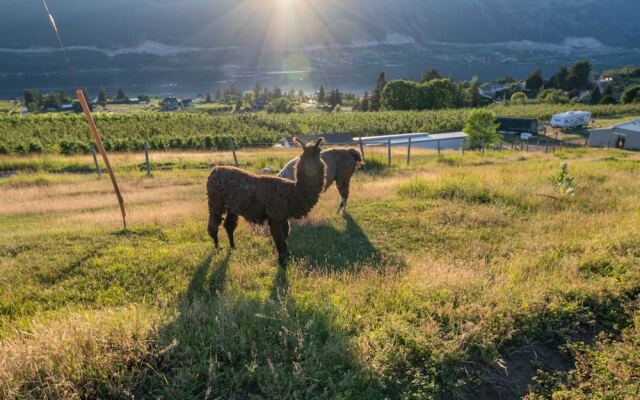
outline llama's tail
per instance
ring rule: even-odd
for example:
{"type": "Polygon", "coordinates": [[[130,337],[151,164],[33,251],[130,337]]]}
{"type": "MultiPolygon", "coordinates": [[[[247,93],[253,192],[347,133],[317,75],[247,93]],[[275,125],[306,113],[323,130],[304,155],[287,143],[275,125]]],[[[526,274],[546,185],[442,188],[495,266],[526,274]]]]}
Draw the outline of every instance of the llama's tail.
{"type": "Polygon", "coordinates": [[[353,157],[356,161],[357,165],[357,167],[361,167],[361,166],[365,165],[365,162],[360,151],[352,148],[353,149],[349,149],[349,152],[353,157]]]}

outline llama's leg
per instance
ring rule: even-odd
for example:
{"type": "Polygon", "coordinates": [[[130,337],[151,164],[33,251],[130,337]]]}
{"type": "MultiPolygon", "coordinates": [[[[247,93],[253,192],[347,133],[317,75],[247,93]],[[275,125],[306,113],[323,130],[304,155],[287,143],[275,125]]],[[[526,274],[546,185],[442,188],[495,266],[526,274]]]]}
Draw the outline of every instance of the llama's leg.
{"type": "Polygon", "coordinates": [[[271,234],[275,243],[278,253],[280,266],[285,266],[287,261],[288,255],[288,251],[286,243],[285,230],[285,224],[281,221],[269,219],[268,221],[271,234]]]}
{"type": "Polygon", "coordinates": [[[284,234],[285,241],[287,240],[290,232],[290,224],[288,220],[283,224],[284,234]]]}
{"type": "Polygon", "coordinates": [[[238,215],[234,214],[227,210],[224,226],[226,230],[229,239],[230,247],[235,250],[234,232],[238,224],[238,215]]]}
{"type": "Polygon", "coordinates": [[[339,207],[337,211],[339,213],[346,213],[347,209],[347,204],[349,196],[350,182],[351,177],[349,176],[348,178],[336,179],[336,185],[341,197],[341,201],[339,207]]]}
{"type": "Polygon", "coordinates": [[[214,242],[216,248],[219,248],[218,231],[219,226],[222,222],[222,215],[219,215],[210,210],[209,220],[208,225],[208,232],[214,242]]]}
{"type": "Polygon", "coordinates": [[[216,248],[219,248],[218,229],[223,220],[222,216],[225,210],[221,207],[222,201],[219,197],[214,194],[210,194],[208,201],[209,215],[208,228],[208,232],[214,242],[216,248]]]}

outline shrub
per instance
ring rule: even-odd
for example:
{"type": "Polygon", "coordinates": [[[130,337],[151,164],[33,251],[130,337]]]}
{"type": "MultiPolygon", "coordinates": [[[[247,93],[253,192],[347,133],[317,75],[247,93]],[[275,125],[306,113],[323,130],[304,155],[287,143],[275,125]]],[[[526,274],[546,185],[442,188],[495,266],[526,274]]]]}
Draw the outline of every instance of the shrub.
{"type": "Polygon", "coordinates": [[[516,103],[525,103],[527,100],[528,99],[525,93],[521,92],[516,92],[518,93],[514,93],[511,97],[511,102],[516,103]]]}
{"type": "Polygon", "coordinates": [[[554,104],[565,104],[569,102],[569,98],[564,91],[557,89],[546,89],[542,91],[538,96],[538,100],[543,103],[554,104]]]}
{"type": "Polygon", "coordinates": [[[471,111],[467,116],[464,132],[468,134],[469,146],[472,148],[479,148],[483,146],[487,146],[500,140],[500,138],[497,132],[498,125],[496,122],[496,115],[494,112],[484,109],[477,109],[471,111]]]}
{"type": "Polygon", "coordinates": [[[621,98],[621,102],[625,104],[630,104],[632,103],[639,98],[640,98],[640,85],[635,85],[626,89],[623,93],[621,98]]]}

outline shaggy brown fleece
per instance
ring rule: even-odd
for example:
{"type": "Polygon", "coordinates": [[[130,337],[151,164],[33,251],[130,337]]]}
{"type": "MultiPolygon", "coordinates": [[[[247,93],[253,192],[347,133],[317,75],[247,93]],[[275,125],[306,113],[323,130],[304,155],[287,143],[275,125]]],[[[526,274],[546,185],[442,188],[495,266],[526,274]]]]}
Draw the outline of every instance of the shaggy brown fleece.
{"type": "MultiPolygon", "coordinates": [[[[321,157],[327,166],[326,177],[325,192],[335,180],[336,186],[341,196],[341,201],[337,212],[346,212],[350,189],[350,180],[355,172],[364,162],[360,151],[353,149],[345,149],[338,148],[326,150],[321,152],[321,157]]],[[[294,158],[279,172],[278,177],[294,180],[295,175],[295,164],[299,158],[294,158]]]]}
{"type": "Polygon", "coordinates": [[[263,223],[267,221],[278,251],[280,264],[285,265],[288,254],[286,242],[289,232],[288,218],[302,218],[316,205],[325,183],[325,173],[326,167],[320,156],[320,148],[323,138],[319,138],[314,144],[307,145],[297,140],[304,150],[296,165],[296,181],[273,177],[255,175],[234,167],[216,167],[212,169],[207,182],[209,213],[208,231],[216,246],[219,246],[217,231],[226,213],[224,225],[228,235],[231,247],[235,248],[233,234],[240,216],[253,223],[263,223]]]}

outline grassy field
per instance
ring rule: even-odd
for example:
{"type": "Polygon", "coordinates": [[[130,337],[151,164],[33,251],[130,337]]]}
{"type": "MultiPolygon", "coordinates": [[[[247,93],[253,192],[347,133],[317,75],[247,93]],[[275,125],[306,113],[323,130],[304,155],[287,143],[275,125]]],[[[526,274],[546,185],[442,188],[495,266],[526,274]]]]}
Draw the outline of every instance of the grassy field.
{"type": "MultiPolygon", "coordinates": [[[[290,240],[292,264],[280,270],[266,230],[242,222],[237,235],[238,251],[214,251],[206,232],[205,182],[208,163],[231,163],[229,153],[154,153],[154,177],[144,177],[141,154],[117,154],[112,157],[127,203],[129,231],[121,230],[119,212],[108,179],[70,171],[92,165],[90,156],[0,156],[0,330],[0,398],[309,399],[379,399],[586,398],[628,399],[640,396],[640,265],[639,154],[619,151],[579,149],[548,154],[515,152],[453,153],[416,152],[411,166],[406,166],[402,153],[395,154],[393,168],[382,168],[382,153],[369,159],[370,168],[356,174],[348,216],[337,216],[338,194],[332,187],[308,217],[294,224],[290,240]],[[572,179],[552,180],[566,162],[572,179]]],[[[252,151],[241,153],[243,166],[255,172],[266,166],[277,169],[296,152],[252,151]]]]}

